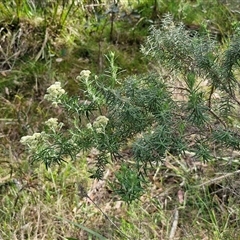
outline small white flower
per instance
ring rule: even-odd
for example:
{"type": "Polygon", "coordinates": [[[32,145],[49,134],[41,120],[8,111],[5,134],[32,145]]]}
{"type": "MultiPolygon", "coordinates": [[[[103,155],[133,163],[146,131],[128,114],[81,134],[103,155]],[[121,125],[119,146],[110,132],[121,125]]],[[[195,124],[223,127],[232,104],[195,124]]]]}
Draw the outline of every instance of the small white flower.
{"type": "Polygon", "coordinates": [[[41,135],[41,133],[34,133],[32,136],[28,135],[27,136],[23,136],[20,140],[21,143],[25,145],[30,144],[34,141],[40,139],[41,135]]]}
{"type": "Polygon", "coordinates": [[[64,124],[62,122],[58,123],[58,119],[56,118],[51,118],[49,119],[45,122],[45,126],[46,125],[51,129],[54,131],[59,130],[61,129],[64,124]]]}
{"type": "Polygon", "coordinates": [[[78,80],[81,79],[88,79],[90,77],[91,71],[87,70],[82,70],[77,78],[78,80]]]}
{"type": "Polygon", "coordinates": [[[83,77],[88,78],[90,76],[91,72],[90,70],[83,70],[80,72],[80,76],[83,77]]]}
{"type": "Polygon", "coordinates": [[[22,138],[21,136],[20,143],[22,143],[24,145],[26,145],[32,141],[32,136],[23,136],[22,138]]]}
{"type": "Polygon", "coordinates": [[[103,116],[98,116],[100,117],[97,117],[93,124],[93,127],[103,126],[104,128],[108,123],[109,119],[107,117],[103,116]]]}
{"type": "Polygon", "coordinates": [[[94,120],[92,127],[93,125],[93,127],[97,133],[103,133],[107,124],[108,124],[109,119],[107,117],[103,116],[98,116],[100,117],[97,117],[95,121],[94,120]]]}
{"type": "Polygon", "coordinates": [[[31,136],[24,136],[20,139],[20,143],[22,143],[24,145],[28,146],[30,150],[32,150],[36,149],[37,145],[39,142],[41,138],[41,133],[35,133],[31,136]]]}
{"type": "Polygon", "coordinates": [[[34,133],[32,137],[33,137],[34,140],[40,139],[41,137],[41,133],[34,133]]]}
{"type": "Polygon", "coordinates": [[[104,133],[104,128],[95,128],[96,133],[104,133]]]}
{"type": "Polygon", "coordinates": [[[93,124],[89,123],[85,126],[89,129],[92,129],[92,125],[93,124]]]}
{"type": "Polygon", "coordinates": [[[61,87],[61,83],[59,82],[55,82],[54,84],[47,88],[47,93],[44,97],[46,100],[51,101],[54,106],[55,106],[59,103],[60,103],[59,97],[60,98],[65,92],[65,90],[61,87]]]}
{"type": "Polygon", "coordinates": [[[58,119],[56,118],[52,118],[48,119],[46,122],[45,120],[45,125],[49,126],[48,127],[56,129],[58,126],[58,119]]]}
{"type": "Polygon", "coordinates": [[[54,84],[50,86],[47,90],[47,93],[57,97],[62,95],[66,92],[65,91],[61,86],[61,83],[59,82],[55,82],[54,84]]]}

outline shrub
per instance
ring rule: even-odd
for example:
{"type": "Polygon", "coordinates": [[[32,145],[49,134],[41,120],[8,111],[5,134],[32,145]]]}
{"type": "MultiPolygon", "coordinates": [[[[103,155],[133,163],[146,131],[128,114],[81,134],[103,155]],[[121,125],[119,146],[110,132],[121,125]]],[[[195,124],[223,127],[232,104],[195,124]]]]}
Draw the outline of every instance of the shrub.
{"type": "Polygon", "coordinates": [[[155,69],[146,74],[129,76],[121,82],[118,76],[120,72],[114,63],[115,57],[113,53],[109,54],[110,69],[105,76],[94,76],[87,70],[82,71],[77,79],[85,88],[82,99],[77,96],[69,96],[61,87],[60,83],[56,83],[47,89],[46,100],[52,101],[53,107],[61,108],[66,114],[66,123],[60,123],[54,117],[46,122],[44,131],[22,138],[21,142],[29,147],[32,161],[43,161],[48,168],[55,163],[59,164],[69,156],[74,160],[79,152],[86,152],[95,147],[98,151],[95,168],[91,170],[94,178],[102,179],[106,165],[112,161],[124,161],[115,178],[110,184],[113,189],[123,200],[130,202],[140,197],[147,182],[147,174],[149,169],[161,164],[169,153],[177,157],[183,156],[189,151],[197,159],[208,161],[214,158],[220,158],[230,150],[240,150],[240,140],[238,131],[239,123],[237,115],[239,111],[239,84],[237,78],[240,45],[237,32],[225,50],[215,40],[205,36],[201,36],[194,32],[186,30],[183,24],[176,24],[168,14],[163,20],[160,27],[152,26],[145,44],[142,48],[142,52],[155,69]],[[130,148],[132,161],[124,160],[121,154],[124,148],[130,148]]]}

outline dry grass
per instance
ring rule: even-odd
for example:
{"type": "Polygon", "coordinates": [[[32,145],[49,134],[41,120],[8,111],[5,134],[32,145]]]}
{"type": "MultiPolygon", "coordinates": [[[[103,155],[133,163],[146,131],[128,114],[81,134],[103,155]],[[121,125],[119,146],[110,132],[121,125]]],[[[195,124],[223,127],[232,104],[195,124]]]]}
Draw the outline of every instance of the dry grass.
{"type": "Polygon", "coordinates": [[[234,173],[232,167],[237,167],[236,163],[229,165],[223,162],[222,166],[214,162],[207,165],[193,161],[189,155],[186,159],[176,158],[169,155],[163,165],[151,170],[149,175],[151,182],[145,193],[138,202],[128,205],[120,201],[109,189],[106,180],[111,180],[114,170],[110,165],[104,181],[100,182],[89,180],[87,172],[89,159],[83,156],[75,162],[69,162],[50,170],[46,170],[43,165],[32,167],[24,158],[20,161],[10,160],[1,161],[0,186],[1,226],[0,239],[66,239],[70,237],[74,239],[96,239],[90,231],[97,233],[108,239],[194,239],[238,239],[236,230],[239,226],[239,212],[238,208],[240,191],[237,181],[239,174],[237,169],[234,173]],[[85,190],[88,195],[94,203],[79,193],[79,183],[85,190]],[[226,175],[231,170],[225,168],[231,168],[232,174],[226,175]],[[108,218],[103,215],[102,210],[108,218]]]}

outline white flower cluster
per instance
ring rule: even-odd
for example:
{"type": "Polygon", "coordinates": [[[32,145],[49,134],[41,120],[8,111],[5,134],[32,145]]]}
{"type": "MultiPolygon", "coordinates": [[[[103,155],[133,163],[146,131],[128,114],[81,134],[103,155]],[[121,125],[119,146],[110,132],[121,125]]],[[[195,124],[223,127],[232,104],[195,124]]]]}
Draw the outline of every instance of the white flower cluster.
{"type": "MultiPolygon", "coordinates": [[[[29,148],[30,151],[36,151],[41,144],[46,143],[49,136],[50,135],[46,132],[42,131],[41,133],[35,133],[32,135],[23,136],[20,140],[20,144],[21,143],[29,148]]],[[[54,133],[58,130],[60,130],[64,124],[62,122],[58,122],[58,119],[56,118],[49,118],[45,123],[45,125],[49,127],[54,133]]]]}
{"type": "Polygon", "coordinates": [[[60,82],[56,82],[48,88],[47,89],[47,93],[44,97],[46,100],[51,101],[54,106],[57,106],[58,102],[59,104],[60,102],[59,98],[65,93],[65,90],[61,87],[61,83],[60,82]]]}
{"type": "Polygon", "coordinates": [[[100,117],[97,117],[95,121],[94,121],[92,125],[93,129],[96,129],[94,130],[98,133],[104,133],[104,132],[109,120],[107,117],[103,116],[98,116],[100,117]]]}
{"type": "Polygon", "coordinates": [[[103,116],[98,116],[100,117],[97,117],[93,124],[93,126],[94,128],[99,127],[104,127],[105,128],[108,123],[109,119],[107,117],[103,116]]]}
{"type": "Polygon", "coordinates": [[[20,139],[20,143],[22,143],[24,145],[28,146],[30,150],[32,150],[36,149],[37,145],[41,139],[41,133],[34,133],[32,136],[28,135],[29,136],[24,136],[20,139]]]}
{"type": "Polygon", "coordinates": [[[90,78],[91,71],[87,70],[82,70],[79,75],[80,76],[77,76],[78,81],[80,79],[84,79],[88,80],[89,76],[90,78]]]}
{"type": "Polygon", "coordinates": [[[60,130],[64,124],[62,122],[58,123],[58,119],[56,118],[52,118],[48,119],[45,123],[46,127],[47,126],[55,132],[56,130],[60,130]]]}

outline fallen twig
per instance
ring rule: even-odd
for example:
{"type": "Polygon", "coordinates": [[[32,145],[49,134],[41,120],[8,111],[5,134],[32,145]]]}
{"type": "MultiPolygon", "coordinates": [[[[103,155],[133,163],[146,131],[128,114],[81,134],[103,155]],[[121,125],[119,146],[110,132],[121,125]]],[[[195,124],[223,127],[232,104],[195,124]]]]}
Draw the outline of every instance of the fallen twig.
{"type": "Polygon", "coordinates": [[[172,225],[171,230],[169,236],[169,240],[173,240],[175,236],[177,228],[179,217],[179,213],[178,209],[175,209],[173,222],[172,225]]]}
{"type": "Polygon", "coordinates": [[[237,170],[237,171],[230,173],[228,173],[222,176],[211,179],[207,181],[196,186],[194,187],[201,187],[207,185],[211,185],[209,184],[216,183],[218,181],[226,178],[229,177],[238,173],[240,173],[240,170],[237,170]]]}

